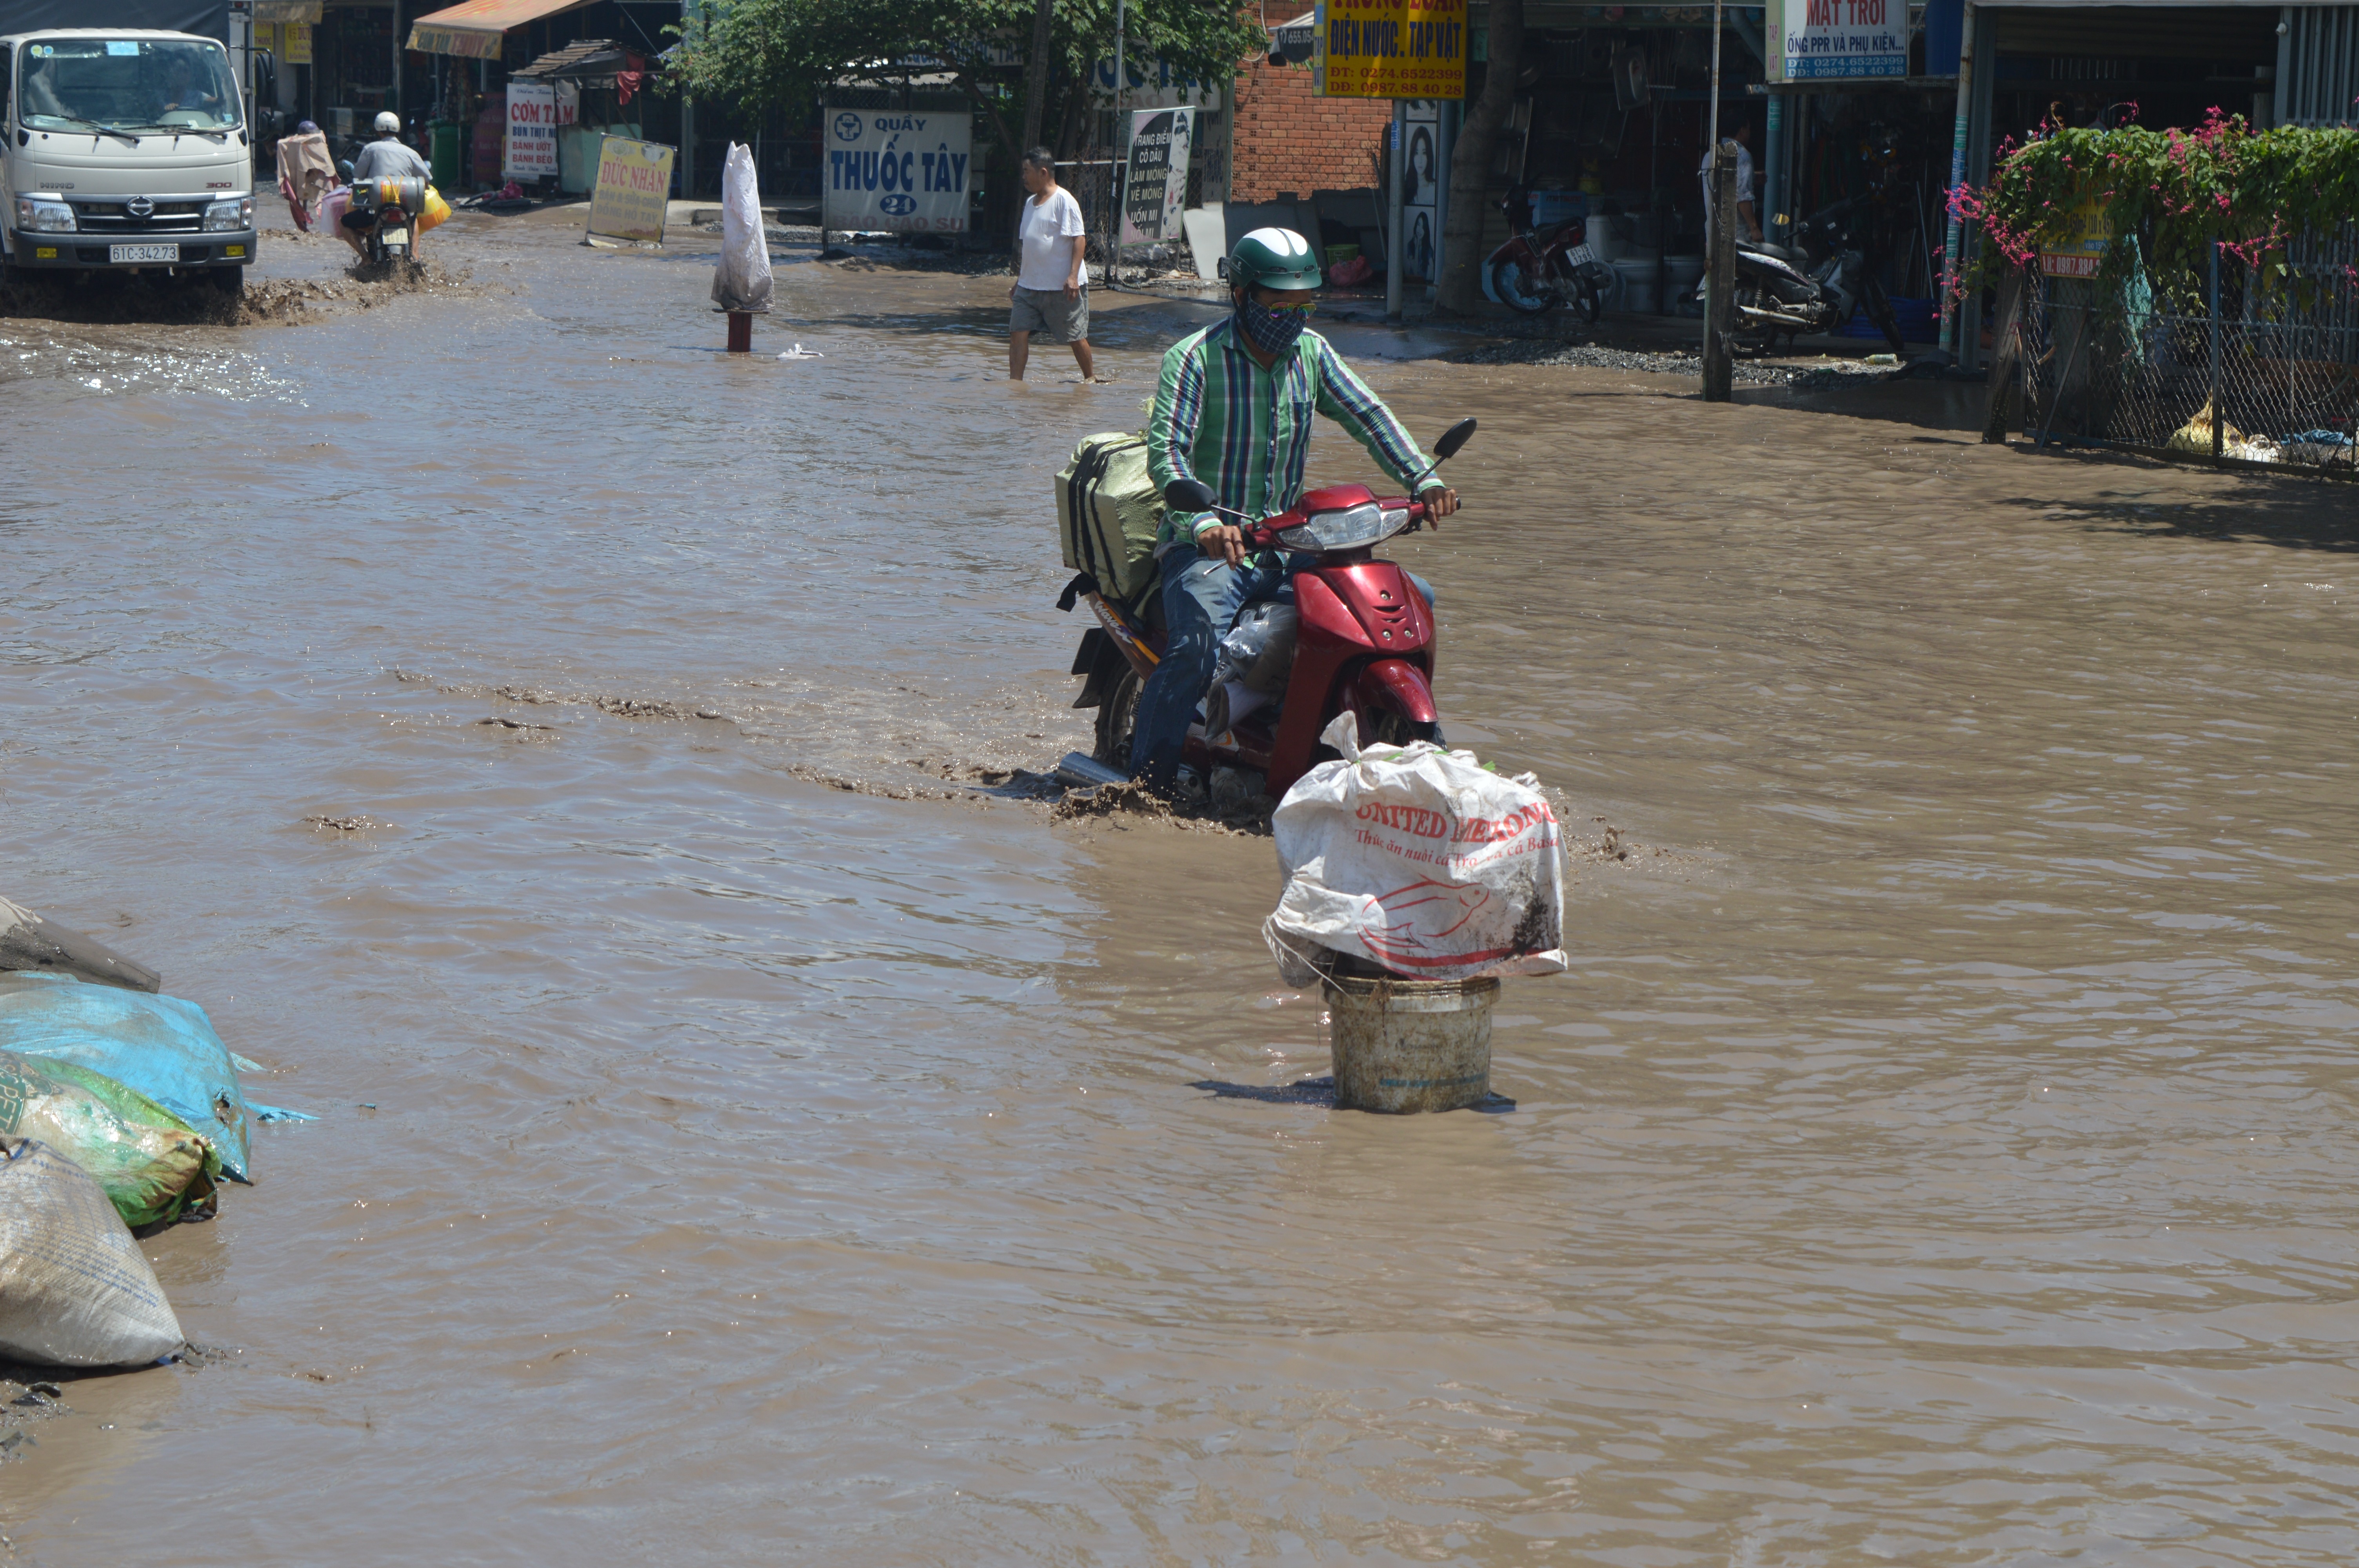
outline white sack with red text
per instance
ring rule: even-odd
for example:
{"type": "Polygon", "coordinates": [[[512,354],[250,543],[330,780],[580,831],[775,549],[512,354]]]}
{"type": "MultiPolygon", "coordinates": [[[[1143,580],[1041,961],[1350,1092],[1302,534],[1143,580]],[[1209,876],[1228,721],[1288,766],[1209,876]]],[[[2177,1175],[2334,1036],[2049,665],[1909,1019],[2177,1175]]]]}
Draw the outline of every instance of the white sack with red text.
{"type": "Polygon", "coordinates": [[[1508,778],[1484,768],[1472,754],[1424,743],[1357,747],[1355,719],[1347,712],[1329,726],[1321,740],[1342,758],[1320,764],[1296,783],[1274,813],[1273,828],[1286,887],[1263,932],[1288,985],[1310,985],[1325,952],[1355,956],[1404,977],[1431,980],[1558,973],[1567,966],[1560,946],[1563,902],[1560,834],[1549,803],[1532,774],[1508,778]]]}

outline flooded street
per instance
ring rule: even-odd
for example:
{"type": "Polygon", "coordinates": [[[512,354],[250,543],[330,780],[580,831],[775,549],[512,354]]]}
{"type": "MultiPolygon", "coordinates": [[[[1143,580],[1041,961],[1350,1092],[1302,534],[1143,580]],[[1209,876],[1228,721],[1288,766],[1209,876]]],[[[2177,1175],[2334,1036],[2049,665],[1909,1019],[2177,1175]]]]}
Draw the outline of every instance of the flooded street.
{"type": "MultiPolygon", "coordinates": [[[[1385,1119],[1258,1094],[1328,1070],[1318,1000],[1281,989],[1257,931],[1279,888],[1268,838],[1051,817],[985,783],[1088,743],[1068,668],[1083,617],[1061,615],[1051,478],[1082,434],[1138,425],[1161,348],[1209,314],[1171,301],[1094,300],[1103,386],[1044,346],[1025,385],[1004,383],[1005,281],[784,261],[753,358],[723,358],[704,235],[659,258],[583,250],[559,226],[462,217],[429,242],[450,284],[402,296],[339,293],[245,328],[0,319],[0,400],[16,463],[0,511],[0,892],[140,958],[264,1067],[251,1092],[321,1119],[256,1131],[254,1187],[146,1244],[203,1364],[78,1382],[0,1477],[0,1563],[116,1564],[166,1542],[187,1563],[802,1560],[856,1564],[1424,1562],[1623,1564],[2347,1563],[2359,1549],[2359,1373],[2352,1364],[2359,973],[2359,539],[2351,489],[1989,449],[1944,426],[1939,386],[1699,403],[1678,376],[1449,363],[1365,327],[1334,333],[1422,439],[1473,413],[1461,517],[1395,552],[1438,588],[1450,736],[1576,803],[1563,978],[1507,982],[1494,1047],[1507,1112],[1385,1119]]],[[[337,245],[273,234],[270,269],[333,285],[337,245]]],[[[1370,478],[1362,454],[1329,426],[1325,472],[1370,478]]]]}

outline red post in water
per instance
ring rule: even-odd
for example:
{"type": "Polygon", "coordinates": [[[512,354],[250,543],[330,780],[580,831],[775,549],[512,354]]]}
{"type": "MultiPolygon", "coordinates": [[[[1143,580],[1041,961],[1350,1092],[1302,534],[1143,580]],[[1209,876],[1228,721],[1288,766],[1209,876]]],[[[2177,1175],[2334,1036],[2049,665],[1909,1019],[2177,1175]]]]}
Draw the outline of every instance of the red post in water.
{"type": "Polygon", "coordinates": [[[727,313],[728,319],[726,351],[732,352],[751,352],[752,313],[748,312],[732,311],[727,313]]]}

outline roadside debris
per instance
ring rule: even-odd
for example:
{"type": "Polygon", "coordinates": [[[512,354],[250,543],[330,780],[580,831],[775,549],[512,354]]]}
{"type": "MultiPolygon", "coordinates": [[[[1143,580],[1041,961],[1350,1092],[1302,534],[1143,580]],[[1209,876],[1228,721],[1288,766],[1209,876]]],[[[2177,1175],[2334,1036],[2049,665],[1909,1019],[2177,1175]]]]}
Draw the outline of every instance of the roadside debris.
{"type": "Polygon", "coordinates": [[[0,1354],[13,1359],[61,1367],[127,1367],[151,1364],[175,1354],[185,1342],[179,1325],[138,1244],[96,1181],[73,1162],[38,1141],[0,1137],[0,1354]]]}
{"type": "Polygon", "coordinates": [[[237,1073],[259,1067],[230,1053],[198,1004],[160,993],[156,973],[16,904],[0,901],[0,1356],[59,1366],[105,1367],[148,1364],[180,1346],[179,1325],[131,1232],[213,1217],[220,1180],[248,1181],[251,1124],[310,1117],[247,1101],[237,1073]]]}
{"type": "Polygon", "coordinates": [[[0,897],[0,971],[19,970],[56,971],[103,983],[153,993],[160,989],[160,976],[74,930],[49,922],[33,912],[0,897]]]}
{"type": "Polygon", "coordinates": [[[36,1139],[65,1155],[95,1180],[127,1226],[139,1227],[208,1215],[222,1168],[217,1155],[186,1121],[149,1098],[105,1076],[73,1064],[0,1051],[0,1135],[36,1139]]]}

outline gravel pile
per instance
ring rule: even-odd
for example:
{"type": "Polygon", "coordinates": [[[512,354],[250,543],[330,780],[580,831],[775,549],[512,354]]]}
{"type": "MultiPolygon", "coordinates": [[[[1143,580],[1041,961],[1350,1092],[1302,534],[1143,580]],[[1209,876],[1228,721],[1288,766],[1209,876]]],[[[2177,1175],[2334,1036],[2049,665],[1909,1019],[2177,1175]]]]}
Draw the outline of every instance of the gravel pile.
{"type": "MultiPolygon", "coordinates": [[[[1560,365],[1693,376],[1701,375],[1701,351],[1690,350],[1657,351],[1609,348],[1603,345],[1520,341],[1485,345],[1451,356],[1453,362],[1481,364],[1560,365]]],[[[1733,378],[1737,384],[1817,390],[1851,384],[1890,373],[1888,367],[1777,364],[1738,360],[1733,365],[1733,378]]]]}

